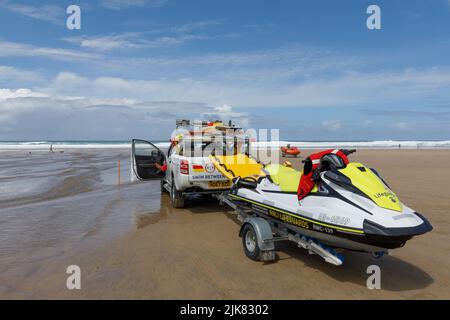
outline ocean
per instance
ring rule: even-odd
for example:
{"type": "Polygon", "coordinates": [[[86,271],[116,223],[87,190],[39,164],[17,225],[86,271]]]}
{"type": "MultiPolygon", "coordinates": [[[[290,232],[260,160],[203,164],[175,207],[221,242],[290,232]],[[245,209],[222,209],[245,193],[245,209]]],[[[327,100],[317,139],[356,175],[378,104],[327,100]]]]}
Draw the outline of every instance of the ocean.
{"type": "MultiPolygon", "coordinates": [[[[450,149],[450,140],[378,140],[374,141],[265,141],[253,142],[253,147],[260,148],[277,148],[288,144],[305,149],[347,148],[378,149],[450,149]]],[[[49,150],[52,145],[54,150],[83,148],[86,149],[125,149],[130,148],[131,142],[124,140],[111,141],[93,140],[68,140],[64,141],[0,141],[0,150],[49,150]]],[[[167,148],[170,142],[158,140],[160,141],[152,141],[157,147],[167,148]]]]}

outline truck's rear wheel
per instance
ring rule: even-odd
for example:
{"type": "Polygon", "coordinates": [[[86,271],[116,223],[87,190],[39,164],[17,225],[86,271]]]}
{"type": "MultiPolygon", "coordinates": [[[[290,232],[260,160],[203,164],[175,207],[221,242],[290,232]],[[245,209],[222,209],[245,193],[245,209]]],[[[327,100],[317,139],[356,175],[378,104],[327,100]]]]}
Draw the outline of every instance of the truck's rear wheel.
{"type": "Polygon", "coordinates": [[[172,207],[175,208],[183,208],[184,206],[184,198],[182,192],[179,192],[176,188],[174,179],[172,179],[170,196],[171,198],[172,207]]]}

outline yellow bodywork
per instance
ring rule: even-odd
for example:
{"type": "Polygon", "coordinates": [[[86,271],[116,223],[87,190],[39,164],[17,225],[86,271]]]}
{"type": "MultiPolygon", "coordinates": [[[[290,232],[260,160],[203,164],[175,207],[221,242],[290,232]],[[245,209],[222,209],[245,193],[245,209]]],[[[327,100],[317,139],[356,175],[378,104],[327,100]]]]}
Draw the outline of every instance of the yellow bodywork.
{"type": "Polygon", "coordinates": [[[301,173],[293,168],[278,164],[271,164],[264,167],[263,165],[258,163],[253,159],[243,154],[240,154],[232,156],[210,156],[210,159],[218,170],[220,172],[226,177],[231,180],[236,177],[246,178],[247,177],[257,178],[265,176],[270,176],[272,182],[280,186],[280,189],[285,192],[296,192],[300,181],[301,173]]]}
{"type": "Polygon", "coordinates": [[[253,159],[244,154],[236,154],[238,155],[226,156],[208,156],[216,168],[226,177],[231,180],[235,177],[243,177],[241,178],[250,177],[257,178],[265,175],[266,174],[262,171],[263,165],[258,163],[253,159]]]}
{"type": "Polygon", "coordinates": [[[353,162],[348,164],[345,168],[338,170],[343,174],[349,178],[354,186],[372,199],[380,207],[396,211],[402,211],[402,206],[398,198],[382,181],[379,177],[368,168],[360,163],[353,162]]]}
{"type": "Polygon", "coordinates": [[[272,164],[265,167],[264,169],[270,177],[273,183],[279,185],[281,191],[288,192],[297,192],[301,176],[301,172],[298,171],[290,167],[287,167],[283,165],[277,164],[272,164]]]}
{"type": "MultiPolygon", "coordinates": [[[[244,178],[249,177],[257,179],[264,176],[269,176],[273,183],[279,186],[282,192],[297,192],[302,173],[290,167],[278,164],[272,164],[264,166],[246,155],[242,154],[231,156],[211,156],[209,157],[213,164],[224,176],[230,180],[236,177],[244,178]]],[[[338,170],[351,180],[353,186],[365,194],[380,207],[391,210],[398,211],[403,211],[402,205],[397,197],[382,181],[372,170],[366,167],[362,163],[351,162],[344,168],[338,170]]],[[[317,192],[317,184],[311,192],[317,192]]]]}

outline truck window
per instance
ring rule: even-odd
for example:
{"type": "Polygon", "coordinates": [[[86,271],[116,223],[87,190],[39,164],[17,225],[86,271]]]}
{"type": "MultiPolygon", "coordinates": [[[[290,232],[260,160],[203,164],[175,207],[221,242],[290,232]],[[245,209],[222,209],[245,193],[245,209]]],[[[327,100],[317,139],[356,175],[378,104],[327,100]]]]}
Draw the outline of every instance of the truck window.
{"type": "Polygon", "coordinates": [[[181,143],[179,143],[173,147],[173,154],[174,154],[178,155],[183,156],[183,144],[181,143]]]}
{"type": "Polygon", "coordinates": [[[249,153],[249,148],[248,139],[237,138],[233,137],[216,137],[216,138],[201,140],[184,140],[182,144],[182,149],[183,151],[179,154],[188,157],[192,157],[196,156],[201,157],[207,157],[212,154],[220,155],[231,155],[239,153],[249,153]]]}

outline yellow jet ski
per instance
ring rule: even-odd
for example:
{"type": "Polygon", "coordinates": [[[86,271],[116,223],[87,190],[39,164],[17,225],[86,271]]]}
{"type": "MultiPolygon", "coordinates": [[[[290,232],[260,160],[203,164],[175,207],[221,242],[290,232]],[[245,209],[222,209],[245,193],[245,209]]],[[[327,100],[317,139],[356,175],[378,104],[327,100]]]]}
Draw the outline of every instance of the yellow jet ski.
{"type": "Polygon", "coordinates": [[[358,162],[342,163],[334,153],[322,158],[316,184],[308,195],[299,201],[297,193],[302,173],[290,167],[278,164],[262,165],[244,154],[232,156],[212,157],[213,163],[220,172],[234,182],[230,191],[223,196],[226,202],[242,212],[246,213],[246,219],[241,233],[247,256],[253,259],[260,259],[260,254],[272,239],[272,234],[294,241],[311,252],[318,253],[328,262],[338,265],[342,264],[343,256],[337,253],[337,248],[371,253],[375,256],[381,256],[389,250],[401,247],[412,237],[431,231],[432,227],[425,217],[402,203],[375,169],[369,168],[358,162]],[[263,236],[260,230],[269,230],[263,236]],[[263,218],[257,223],[253,220],[257,218],[263,218]],[[262,242],[257,242],[258,238],[264,238],[262,242]]]}

